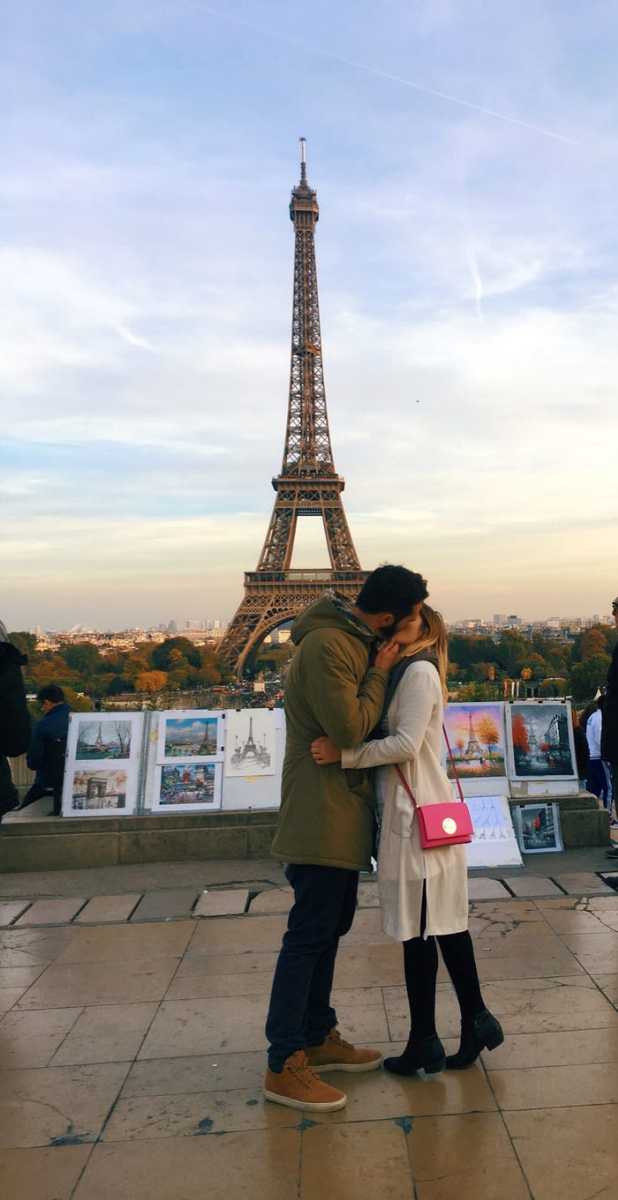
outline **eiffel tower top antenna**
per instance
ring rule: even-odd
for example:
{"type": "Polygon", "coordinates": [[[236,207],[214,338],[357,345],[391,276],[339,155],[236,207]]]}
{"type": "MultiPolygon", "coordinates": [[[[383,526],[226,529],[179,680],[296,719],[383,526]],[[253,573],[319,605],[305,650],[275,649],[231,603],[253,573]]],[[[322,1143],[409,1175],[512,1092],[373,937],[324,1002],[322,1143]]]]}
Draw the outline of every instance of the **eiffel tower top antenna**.
{"type": "Polygon", "coordinates": [[[280,474],[271,480],[277,498],[256,571],[245,573],[245,595],[218,650],[220,659],[241,673],[249,655],[270,631],[297,614],[330,587],[354,600],[366,578],[356,553],[341,498],[346,482],[336,473],[329,430],[324,379],[314,233],[319,217],[317,194],[307,181],[306,138],[299,138],[300,180],[292,190],[288,212],[294,227],[294,271],[289,394],[284,453],[280,474]],[[322,520],[330,562],[329,569],[295,570],[291,567],[298,517],[315,516],[322,520]]]}
{"type": "Polygon", "coordinates": [[[295,233],[294,280],[291,357],[288,417],[282,469],[282,474],[323,475],[325,471],[335,475],[334,462],[328,424],[323,366],[314,231],[319,218],[317,194],[307,181],[306,139],[302,136],[299,140],[301,179],[292,191],[289,210],[295,233]]]}

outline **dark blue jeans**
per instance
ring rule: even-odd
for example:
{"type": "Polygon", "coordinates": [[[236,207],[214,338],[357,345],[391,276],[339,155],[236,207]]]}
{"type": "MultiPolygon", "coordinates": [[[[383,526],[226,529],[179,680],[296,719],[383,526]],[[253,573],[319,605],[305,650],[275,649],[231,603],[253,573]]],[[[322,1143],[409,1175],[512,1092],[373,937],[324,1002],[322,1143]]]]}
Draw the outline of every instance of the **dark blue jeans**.
{"type": "Polygon", "coordinates": [[[294,890],[295,900],[289,915],[288,926],[276,966],[266,1027],[266,1035],[270,1045],[268,1060],[270,1069],[279,1072],[288,1057],[300,1049],[321,1044],[338,1021],[330,1002],[335,963],[339,939],[351,929],[357,902],[358,872],[332,867],[290,864],[286,868],[286,875],[294,890]]]}
{"type": "Polygon", "coordinates": [[[588,790],[601,799],[606,808],[610,808],[610,803],[609,799],[610,791],[610,779],[609,772],[601,759],[591,759],[588,764],[586,783],[588,790]]]}

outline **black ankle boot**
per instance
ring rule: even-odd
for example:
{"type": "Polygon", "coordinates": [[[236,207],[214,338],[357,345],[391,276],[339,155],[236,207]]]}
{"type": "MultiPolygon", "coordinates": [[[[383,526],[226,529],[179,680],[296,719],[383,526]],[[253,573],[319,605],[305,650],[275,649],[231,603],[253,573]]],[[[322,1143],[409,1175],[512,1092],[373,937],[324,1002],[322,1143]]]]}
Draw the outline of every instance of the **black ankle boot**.
{"type": "Polygon", "coordinates": [[[493,1050],[504,1042],[504,1035],[500,1022],[485,1008],[474,1020],[473,1024],[466,1028],[462,1027],[461,1042],[459,1050],[455,1055],[446,1056],[446,1068],[450,1070],[460,1070],[471,1066],[476,1060],[483,1049],[493,1050]]]}
{"type": "Polygon", "coordinates": [[[388,1058],[384,1062],[384,1068],[393,1073],[406,1076],[411,1076],[422,1070],[427,1074],[438,1074],[444,1069],[446,1061],[445,1050],[439,1038],[435,1035],[416,1041],[410,1038],[405,1050],[401,1056],[388,1058]]]}

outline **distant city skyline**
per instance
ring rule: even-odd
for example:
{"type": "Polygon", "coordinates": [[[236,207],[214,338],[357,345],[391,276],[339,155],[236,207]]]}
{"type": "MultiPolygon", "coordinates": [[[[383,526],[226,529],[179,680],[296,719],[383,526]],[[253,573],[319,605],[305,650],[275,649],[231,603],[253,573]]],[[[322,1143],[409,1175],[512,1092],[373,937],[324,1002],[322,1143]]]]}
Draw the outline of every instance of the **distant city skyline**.
{"type": "MultiPolygon", "coordinates": [[[[297,175],[297,136],[307,136],[309,182],[317,188],[321,214],[316,236],[327,396],[336,467],[346,480],[346,511],[362,566],[401,561],[429,578],[431,600],[448,618],[510,610],[527,617],[605,612],[618,590],[616,448],[618,441],[618,242],[615,235],[615,62],[618,55],[618,9],[545,0],[488,6],[484,0],[389,0],[383,20],[370,0],[313,0],[310,23],[299,24],[298,6],[239,0],[213,7],[186,0],[85,5],[80,0],[9,5],[0,54],[5,120],[0,128],[3,309],[0,361],[0,487],[2,579],[0,618],[12,627],[156,624],[165,611],[233,613],[242,595],[243,572],[255,568],[272,506],[271,478],[280,468],[288,393],[293,237],[286,206],[297,175]]],[[[322,533],[305,518],[294,567],[326,566],[322,533]]]]}
{"type": "MultiPolygon", "coordinates": [[[[92,634],[103,636],[141,631],[148,634],[157,633],[172,637],[202,633],[215,637],[220,636],[227,624],[227,618],[209,618],[202,621],[195,619],[186,624],[186,619],[170,619],[151,623],[137,622],[115,626],[91,625],[79,622],[72,626],[44,626],[40,623],[25,628],[40,637],[48,634],[77,637],[92,634]]],[[[592,614],[569,614],[561,617],[555,614],[533,617],[516,614],[506,615],[500,620],[496,620],[496,614],[490,617],[477,616],[461,616],[450,619],[446,618],[450,628],[479,625],[500,629],[516,629],[533,625],[543,625],[549,628],[553,625],[573,625],[595,623],[614,625],[612,613],[601,612],[592,614]]],[[[10,626],[12,630],[17,631],[17,626],[10,626]]]]}

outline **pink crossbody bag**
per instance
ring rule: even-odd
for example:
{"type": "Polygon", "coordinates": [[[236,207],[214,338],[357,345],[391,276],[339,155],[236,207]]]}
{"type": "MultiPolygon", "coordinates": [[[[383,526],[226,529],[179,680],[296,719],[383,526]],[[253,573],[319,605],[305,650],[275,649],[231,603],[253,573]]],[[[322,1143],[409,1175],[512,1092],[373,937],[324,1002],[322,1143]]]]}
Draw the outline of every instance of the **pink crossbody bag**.
{"type": "Polygon", "coordinates": [[[471,843],[473,835],[473,827],[470,812],[464,798],[463,791],[445,726],[443,730],[450,760],[456,781],[460,800],[428,805],[419,805],[403,773],[397,764],[396,769],[400,781],[412,803],[417,815],[421,849],[426,850],[451,845],[471,843]]]}

